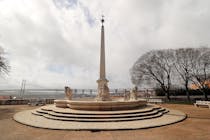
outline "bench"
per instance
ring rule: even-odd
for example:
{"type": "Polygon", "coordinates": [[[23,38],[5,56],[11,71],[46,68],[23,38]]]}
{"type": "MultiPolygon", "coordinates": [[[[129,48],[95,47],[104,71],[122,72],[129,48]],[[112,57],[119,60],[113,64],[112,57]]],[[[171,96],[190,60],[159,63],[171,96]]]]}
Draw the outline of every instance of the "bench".
{"type": "Polygon", "coordinates": [[[205,107],[210,108],[210,101],[199,101],[201,100],[197,101],[194,103],[194,106],[199,107],[205,107]]]}
{"type": "Polygon", "coordinates": [[[163,103],[163,100],[161,99],[148,99],[147,102],[152,103],[156,103],[154,104],[161,103],[159,104],[163,103]]]}

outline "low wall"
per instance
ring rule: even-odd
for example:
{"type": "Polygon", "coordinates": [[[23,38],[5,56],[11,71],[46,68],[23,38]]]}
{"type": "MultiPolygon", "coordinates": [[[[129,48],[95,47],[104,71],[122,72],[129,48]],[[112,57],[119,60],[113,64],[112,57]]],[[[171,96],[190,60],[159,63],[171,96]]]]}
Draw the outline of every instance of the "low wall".
{"type": "Polygon", "coordinates": [[[54,104],[54,100],[56,99],[45,99],[46,104],[54,104]]]}
{"type": "Polygon", "coordinates": [[[19,105],[28,104],[29,102],[28,98],[27,100],[23,99],[12,99],[6,100],[8,99],[3,99],[1,100],[0,101],[0,105],[19,105]]]}
{"type": "MultiPolygon", "coordinates": [[[[0,101],[0,105],[21,105],[28,104],[30,101],[30,99],[1,99],[0,101]]],[[[45,99],[45,103],[48,104],[53,104],[55,99],[45,99]]]]}

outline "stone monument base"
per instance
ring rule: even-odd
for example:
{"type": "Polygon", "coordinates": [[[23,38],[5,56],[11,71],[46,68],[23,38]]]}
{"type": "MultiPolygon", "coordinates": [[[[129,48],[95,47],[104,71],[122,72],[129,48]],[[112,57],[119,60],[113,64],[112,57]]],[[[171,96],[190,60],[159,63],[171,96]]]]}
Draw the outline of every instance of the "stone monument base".
{"type": "Polygon", "coordinates": [[[13,119],[23,124],[35,127],[42,128],[62,130],[114,130],[135,129],[150,128],[162,126],[171,124],[182,121],[186,118],[186,114],[176,110],[171,110],[154,105],[149,105],[135,109],[129,110],[107,111],[94,111],[76,110],[69,108],[60,108],[53,105],[48,105],[32,110],[23,111],[15,114],[13,119]]]}
{"type": "Polygon", "coordinates": [[[88,110],[103,111],[120,110],[125,110],[138,108],[146,106],[147,102],[146,100],[142,99],[141,100],[123,101],[116,100],[108,101],[84,101],[66,100],[55,100],[54,102],[56,107],[67,108],[69,108],[77,110],[88,110]]]}

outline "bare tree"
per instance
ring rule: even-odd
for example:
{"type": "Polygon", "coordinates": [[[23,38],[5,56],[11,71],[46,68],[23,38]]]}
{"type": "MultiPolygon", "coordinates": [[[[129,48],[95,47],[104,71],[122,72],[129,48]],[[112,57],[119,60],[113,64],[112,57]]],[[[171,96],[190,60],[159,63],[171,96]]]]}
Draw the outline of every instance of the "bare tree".
{"type": "Polygon", "coordinates": [[[164,50],[152,51],[145,54],[137,60],[131,69],[131,79],[134,85],[139,85],[144,84],[142,83],[146,81],[150,82],[154,82],[153,81],[158,84],[165,94],[168,100],[170,100],[170,96],[171,80],[171,76],[173,68],[174,60],[174,56],[173,51],[168,49],[169,50],[164,50]]]}
{"type": "Polygon", "coordinates": [[[185,86],[185,90],[187,97],[188,101],[190,101],[189,86],[189,84],[192,79],[192,70],[196,62],[198,57],[199,57],[200,51],[196,50],[198,49],[190,48],[183,48],[175,50],[175,60],[176,58],[174,65],[176,70],[180,76],[183,82],[184,88],[185,86]]]}
{"type": "Polygon", "coordinates": [[[6,58],[4,57],[5,53],[2,47],[0,47],[0,72],[3,73],[8,74],[10,67],[6,58]]]}
{"type": "Polygon", "coordinates": [[[198,58],[197,58],[196,62],[192,62],[193,66],[192,71],[192,78],[193,76],[192,80],[193,82],[197,87],[204,95],[205,100],[208,100],[208,95],[207,97],[209,90],[208,84],[207,80],[208,81],[210,77],[210,49],[208,48],[201,48],[200,51],[198,58]]]}
{"type": "Polygon", "coordinates": [[[155,84],[158,84],[169,100],[170,100],[171,79],[175,80],[177,78],[184,82],[179,85],[184,85],[188,101],[190,102],[189,85],[193,83],[204,95],[206,101],[208,99],[207,95],[209,91],[209,85],[208,81],[210,77],[210,48],[182,48],[175,50],[169,50],[171,49],[165,50],[151,51],[145,54],[138,59],[133,66],[130,72],[131,76],[132,83],[136,85],[143,85],[148,83],[154,87],[155,84]],[[178,74],[179,77],[175,76],[178,74]]]}

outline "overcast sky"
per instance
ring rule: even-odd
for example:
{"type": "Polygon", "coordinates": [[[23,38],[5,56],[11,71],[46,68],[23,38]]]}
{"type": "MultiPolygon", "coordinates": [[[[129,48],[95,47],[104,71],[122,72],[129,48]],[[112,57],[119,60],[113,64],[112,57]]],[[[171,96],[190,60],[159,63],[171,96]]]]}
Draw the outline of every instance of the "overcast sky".
{"type": "Polygon", "coordinates": [[[150,50],[155,49],[190,47],[197,47],[210,44],[210,0],[0,0],[0,44],[6,52],[6,56],[12,69],[8,76],[2,75],[0,81],[0,89],[16,88],[20,88],[22,79],[26,79],[26,88],[62,88],[67,85],[73,88],[97,88],[96,80],[99,76],[100,30],[101,26],[100,20],[101,14],[105,14],[105,34],[107,77],[109,81],[109,87],[114,88],[125,88],[132,87],[130,80],[129,70],[137,59],[144,53],[150,50]]]}

